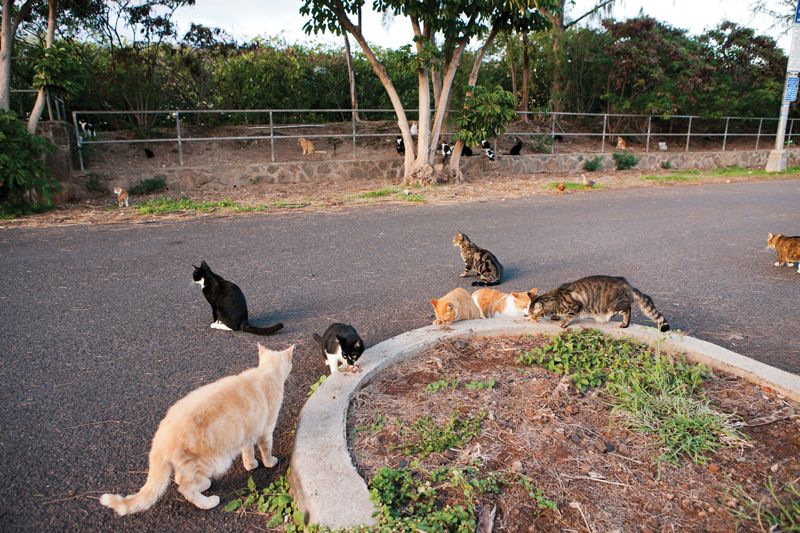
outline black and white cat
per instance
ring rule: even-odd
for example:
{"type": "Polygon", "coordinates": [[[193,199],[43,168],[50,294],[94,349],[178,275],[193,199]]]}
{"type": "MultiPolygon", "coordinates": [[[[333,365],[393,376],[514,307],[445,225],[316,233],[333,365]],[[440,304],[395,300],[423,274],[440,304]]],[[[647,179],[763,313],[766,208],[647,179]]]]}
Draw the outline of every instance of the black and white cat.
{"type": "Polygon", "coordinates": [[[441,145],[441,149],[444,161],[446,162],[450,157],[452,154],[452,149],[451,145],[445,142],[444,141],[441,145]]]}
{"type": "Polygon", "coordinates": [[[398,154],[404,154],[405,152],[405,146],[402,137],[397,137],[396,140],[396,149],[398,154]]]}
{"type": "Polygon", "coordinates": [[[95,130],[93,124],[87,121],[80,119],[78,121],[78,125],[84,137],[88,137],[92,138],[96,137],[95,130]]]}
{"type": "Polygon", "coordinates": [[[200,286],[205,297],[211,306],[212,310],[213,321],[210,326],[211,328],[230,331],[242,331],[259,335],[271,335],[283,328],[283,324],[279,323],[266,327],[256,327],[249,324],[248,319],[248,312],[245,298],[243,293],[237,285],[212,272],[206,262],[202,261],[200,267],[194,266],[193,279],[200,286]]]}
{"type": "Polygon", "coordinates": [[[364,343],[354,328],[350,325],[339,323],[333,323],[327,328],[322,337],[313,333],[314,340],[319,344],[323,351],[328,365],[332,374],[338,371],[339,364],[345,364],[351,366],[357,361],[364,351],[364,343]]]}

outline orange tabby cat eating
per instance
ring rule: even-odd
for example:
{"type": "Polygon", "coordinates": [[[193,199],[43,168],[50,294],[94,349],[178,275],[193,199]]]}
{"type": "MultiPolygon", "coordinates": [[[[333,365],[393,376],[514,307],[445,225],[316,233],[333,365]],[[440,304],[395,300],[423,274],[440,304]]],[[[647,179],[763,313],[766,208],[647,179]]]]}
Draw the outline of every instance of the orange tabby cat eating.
{"type": "Polygon", "coordinates": [[[475,291],[472,295],[473,300],[479,309],[482,318],[505,317],[517,318],[527,316],[530,305],[531,295],[535,295],[539,289],[534,288],[527,292],[511,292],[510,294],[490,288],[484,288],[475,291]]]}
{"type": "Polygon", "coordinates": [[[446,326],[455,321],[477,319],[481,318],[481,314],[480,309],[476,306],[469,293],[464,289],[459,287],[451,291],[439,299],[433,299],[430,301],[434,308],[436,318],[433,322],[434,326],[441,324],[446,326]]]}

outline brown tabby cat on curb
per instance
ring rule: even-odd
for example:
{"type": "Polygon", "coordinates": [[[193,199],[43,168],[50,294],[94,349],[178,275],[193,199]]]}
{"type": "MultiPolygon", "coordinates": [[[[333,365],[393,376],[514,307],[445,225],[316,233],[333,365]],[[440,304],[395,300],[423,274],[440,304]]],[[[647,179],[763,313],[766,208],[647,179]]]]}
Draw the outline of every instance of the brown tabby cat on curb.
{"type": "Polygon", "coordinates": [[[490,288],[481,288],[472,293],[472,298],[479,309],[482,318],[506,317],[517,318],[527,316],[529,309],[531,299],[530,295],[537,293],[538,289],[534,288],[527,292],[516,292],[506,293],[490,288]]]}
{"type": "Polygon", "coordinates": [[[474,270],[480,280],[472,282],[472,286],[494,286],[500,284],[503,272],[503,267],[494,254],[473,244],[465,234],[458,231],[452,241],[453,245],[460,248],[460,253],[465,265],[464,272],[459,276],[464,277],[470,276],[470,272],[474,270]]]}
{"type": "Polygon", "coordinates": [[[548,315],[554,320],[562,320],[560,326],[565,329],[575,316],[589,316],[601,321],[607,321],[617,314],[622,315],[621,328],[627,328],[630,323],[632,302],[635,300],[644,314],[654,321],[662,332],[669,331],[669,326],[665,317],[657,310],[651,298],[635,288],[623,277],[599,276],[589,276],[570,283],[566,283],[541,295],[531,294],[531,302],[529,316],[534,322],[548,315]]]}
{"type": "Polygon", "coordinates": [[[785,236],[781,234],[774,235],[769,232],[768,239],[768,248],[776,249],[777,259],[774,266],[782,266],[784,265],[793,266],[793,263],[797,263],[798,268],[797,272],[800,273],[800,236],[785,236]]]}
{"type": "Polygon", "coordinates": [[[433,326],[441,324],[447,326],[452,322],[460,320],[465,320],[478,319],[482,318],[480,310],[475,304],[470,295],[465,289],[459,287],[451,291],[439,299],[433,299],[430,301],[434,308],[436,318],[433,322],[433,326]]]}
{"type": "Polygon", "coordinates": [[[244,467],[248,471],[259,467],[252,448],[257,444],[266,467],[272,468],[279,462],[272,454],[273,432],[283,400],[284,384],[291,370],[294,345],[283,351],[272,351],[258,344],[259,365],[234,376],[229,376],[196,389],[170,407],[154,435],[149,456],[149,470],[145,484],[136,494],[125,496],[103,493],[99,503],[113,509],[121,516],[147,510],[161,497],[167,488],[173,471],[179,492],[190,502],[201,509],[209,509],[219,505],[219,495],[206,496],[201,493],[210,487],[212,478],[220,476],[227,471],[236,455],[241,454],[244,467]]]}

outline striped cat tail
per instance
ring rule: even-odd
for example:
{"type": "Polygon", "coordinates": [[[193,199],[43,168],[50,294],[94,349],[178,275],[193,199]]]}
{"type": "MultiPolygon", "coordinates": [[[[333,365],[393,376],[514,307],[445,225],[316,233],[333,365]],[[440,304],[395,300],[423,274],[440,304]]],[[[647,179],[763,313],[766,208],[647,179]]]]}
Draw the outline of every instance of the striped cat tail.
{"type": "Polygon", "coordinates": [[[480,281],[473,281],[471,285],[474,286],[493,286],[500,285],[502,280],[498,279],[497,280],[490,282],[480,281]]]}
{"type": "Polygon", "coordinates": [[[656,308],[651,298],[634,287],[631,287],[634,298],[644,314],[658,325],[660,331],[663,332],[669,331],[670,327],[666,319],[656,308]]]}

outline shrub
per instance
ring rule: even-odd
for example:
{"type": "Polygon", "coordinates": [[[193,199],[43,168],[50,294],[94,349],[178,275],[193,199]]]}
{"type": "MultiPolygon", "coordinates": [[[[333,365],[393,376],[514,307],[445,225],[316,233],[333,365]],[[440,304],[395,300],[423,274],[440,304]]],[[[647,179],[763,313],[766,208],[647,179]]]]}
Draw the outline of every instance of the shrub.
{"type": "Polygon", "coordinates": [[[600,169],[602,165],[602,156],[596,156],[595,158],[589,159],[584,163],[583,168],[586,172],[594,172],[600,169]]]}
{"type": "Polygon", "coordinates": [[[143,195],[166,190],[166,180],[164,176],[156,176],[152,178],[145,179],[135,186],[130,188],[129,193],[136,195],[143,195]]]}
{"type": "Polygon", "coordinates": [[[50,204],[50,193],[60,191],[60,185],[51,175],[44,162],[44,156],[54,150],[54,146],[45,138],[27,133],[26,127],[12,112],[0,111],[0,181],[0,204],[5,210],[26,211],[50,204]]]}
{"type": "Polygon", "coordinates": [[[666,160],[661,163],[661,168],[667,170],[674,168],[670,160],[666,160]]]}
{"type": "Polygon", "coordinates": [[[627,152],[615,152],[612,156],[615,162],[616,168],[618,170],[625,170],[630,169],[636,166],[639,161],[633,153],[627,152]]]}
{"type": "Polygon", "coordinates": [[[101,180],[99,176],[95,174],[88,175],[86,183],[84,185],[85,190],[92,193],[96,193],[102,195],[108,194],[109,191],[107,187],[101,180]]]}

